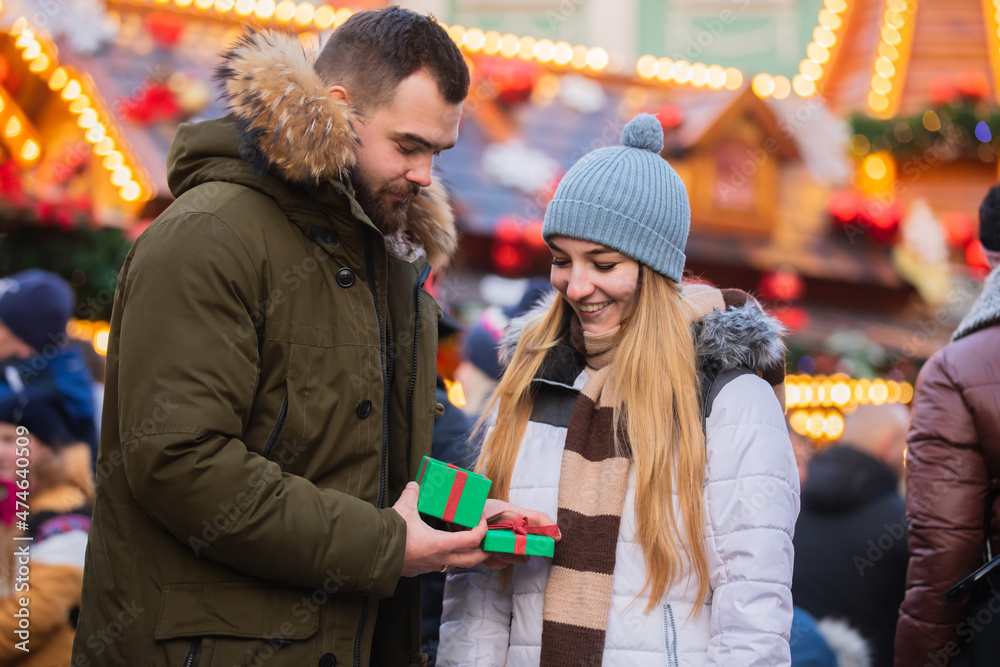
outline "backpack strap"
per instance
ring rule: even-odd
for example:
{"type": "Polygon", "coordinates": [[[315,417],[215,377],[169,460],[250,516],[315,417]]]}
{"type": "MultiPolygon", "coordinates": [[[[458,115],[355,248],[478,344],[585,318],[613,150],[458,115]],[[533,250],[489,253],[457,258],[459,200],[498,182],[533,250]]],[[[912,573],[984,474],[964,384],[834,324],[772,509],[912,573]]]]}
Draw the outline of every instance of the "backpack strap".
{"type": "Polygon", "coordinates": [[[723,388],[731,381],[743,375],[756,375],[756,373],[747,367],[737,367],[723,372],[715,376],[704,391],[702,408],[703,419],[706,425],[711,412],[714,401],[723,388]]]}

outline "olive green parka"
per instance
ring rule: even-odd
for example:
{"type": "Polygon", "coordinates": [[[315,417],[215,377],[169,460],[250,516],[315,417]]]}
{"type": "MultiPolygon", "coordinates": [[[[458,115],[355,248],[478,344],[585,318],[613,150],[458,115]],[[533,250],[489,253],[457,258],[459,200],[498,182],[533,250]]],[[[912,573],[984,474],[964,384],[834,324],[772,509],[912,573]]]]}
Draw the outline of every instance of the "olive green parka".
{"type": "Polygon", "coordinates": [[[425,189],[412,201],[407,229],[385,239],[359,207],[346,176],[356,160],[355,111],[330,99],[296,37],[252,30],[227,54],[220,72],[233,112],[224,119],[180,126],[169,155],[169,184],[177,200],[136,240],[119,276],[112,315],[103,428],[97,470],[97,497],[87,551],[81,614],[74,649],[74,665],[181,667],[395,665],[420,664],[419,580],[401,578],[406,532],[404,520],[391,508],[430,446],[435,410],[436,324],[441,310],[423,287],[431,262],[445,262],[455,248],[455,230],[448,201],[437,184],[425,189]]]}

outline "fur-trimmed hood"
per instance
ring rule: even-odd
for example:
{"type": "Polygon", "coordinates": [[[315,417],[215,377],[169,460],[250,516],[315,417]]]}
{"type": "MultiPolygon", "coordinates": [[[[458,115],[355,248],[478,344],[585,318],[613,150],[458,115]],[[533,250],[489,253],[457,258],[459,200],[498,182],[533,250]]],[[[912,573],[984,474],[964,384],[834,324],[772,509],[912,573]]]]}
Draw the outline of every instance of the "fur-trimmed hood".
{"type": "MultiPolygon", "coordinates": [[[[696,344],[697,364],[701,382],[704,387],[711,379],[728,370],[747,368],[761,376],[771,384],[783,406],[784,382],[785,345],[782,338],[785,330],[782,324],[766,313],[752,297],[738,290],[718,290],[701,285],[686,285],[682,292],[682,300],[691,321],[696,344]]],[[[512,357],[524,327],[531,320],[544,314],[559,295],[554,289],[539,300],[530,310],[511,320],[500,342],[499,356],[502,365],[506,366],[512,357]]]]}
{"type": "Polygon", "coordinates": [[[970,312],[965,316],[952,336],[952,341],[957,340],[980,330],[1000,323],[1000,265],[992,270],[985,280],[982,292],[974,304],[970,312]]]}
{"type": "MultiPolygon", "coordinates": [[[[312,193],[323,190],[332,182],[342,184],[340,188],[353,196],[349,177],[356,164],[356,151],[360,143],[354,128],[364,120],[356,108],[328,96],[328,89],[313,68],[314,57],[308,55],[296,35],[278,31],[249,28],[224,55],[215,75],[222,86],[236,130],[236,146],[217,154],[230,161],[235,151],[248,165],[258,187],[270,178],[312,193]]],[[[394,255],[411,261],[423,253],[434,267],[447,264],[457,247],[457,233],[453,213],[444,187],[436,180],[412,199],[407,228],[386,240],[387,249],[394,255]]],[[[179,176],[171,173],[171,190],[176,195],[206,179],[206,175],[191,179],[191,165],[181,165],[179,176]]],[[[246,180],[239,169],[231,165],[224,174],[213,173],[209,177],[218,180],[246,180]]]]}

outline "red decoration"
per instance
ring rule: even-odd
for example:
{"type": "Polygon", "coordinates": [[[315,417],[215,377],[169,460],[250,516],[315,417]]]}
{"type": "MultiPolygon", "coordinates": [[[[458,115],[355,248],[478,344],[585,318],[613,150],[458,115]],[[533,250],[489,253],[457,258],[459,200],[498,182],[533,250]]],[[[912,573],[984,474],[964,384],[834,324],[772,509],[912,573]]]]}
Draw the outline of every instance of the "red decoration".
{"type": "Polygon", "coordinates": [[[162,48],[171,48],[177,45],[183,33],[185,26],[185,17],[170,12],[158,11],[148,15],[146,19],[146,26],[153,38],[155,43],[162,48]]]}
{"type": "Polygon", "coordinates": [[[121,102],[118,110],[121,115],[131,121],[143,124],[148,124],[153,122],[174,120],[181,114],[181,108],[174,93],[165,83],[150,81],[138,94],[121,102]]]}
{"type": "Polygon", "coordinates": [[[878,242],[890,243],[895,242],[902,216],[902,209],[898,202],[886,203],[878,199],[864,197],[856,190],[844,190],[832,194],[828,202],[828,209],[835,222],[841,227],[854,225],[878,242]]]}
{"type": "Polygon", "coordinates": [[[8,62],[6,58],[2,55],[0,55],[0,83],[4,82],[10,72],[10,67],[8,62]]]}
{"type": "Polygon", "coordinates": [[[931,99],[935,106],[943,106],[956,97],[957,91],[953,82],[947,79],[940,78],[931,82],[929,91],[931,99]]]}
{"type": "Polygon", "coordinates": [[[527,244],[537,250],[547,250],[548,247],[542,235],[543,220],[536,220],[526,224],[523,229],[523,237],[527,244]]]}
{"type": "Polygon", "coordinates": [[[968,244],[965,250],[965,256],[967,264],[974,269],[982,269],[989,270],[989,265],[980,241],[977,239],[968,244]]]}
{"type": "Polygon", "coordinates": [[[976,231],[976,225],[973,219],[968,215],[964,213],[955,211],[945,214],[942,219],[942,226],[946,239],[953,247],[960,248],[965,248],[968,243],[974,238],[976,231]]]}
{"type": "Polygon", "coordinates": [[[985,72],[981,70],[966,70],[958,73],[956,77],[955,86],[959,94],[965,97],[976,100],[980,100],[989,97],[991,88],[990,81],[985,72]]]}
{"type": "Polygon", "coordinates": [[[781,302],[791,302],[800,298],[804,290],[804,283],[801,277],[792,269],[780,269],[767,272],[762,276],[758,291],[764,299],[781,302]]]}
{"type": "Polygon", "coordinates": [[[665,104],[655,112],[661,125],[664,130],[674,129],[680,126],[684,120],[684,114],[682,110],[675,105],[669,104],[665,104]]]}
{"type": "Polygon", "coordinates": [[[476,64],[474,71],[480,83],[474,90],[483,88],[495,90],[499,101],[505,104],[514,104],[523,102],[529,99],[541,74],[541,70],[538,65],[518,59],[496,58],[481,58],[476,64]]]}
{"type": "Polygon", "coordinates": [[[810,316],[804,309],[796,307],[783,307],[772,310],[773,315],[779,319],[788,329],[791,335],[802,330],[808,326],[810,320],[810,316]]]}
{"type": "Polygon", "coordinates": [[[524,248],[511,243],[497,242],[494,245],[491,253],[494,264],[499,273],[510,276],[523,273],[529,266],[529,258],[524,248]]]}
{"type": "Polygon", "coordinates": [[[846,224],[856,220],[859,214],[863,199],[860,193],[854,190],[844,190],[833,193],[830,197],[828,203],[828,210],[838,223],[842,224],[846,224]]]}
{"type": "Polygon", "coordinates": [[[892,243],[896,238],[902,216],[901,206],[897,202],[887,205],[881,202],[869,199],[864,201],[861,207],[858,222],[871,234],[873,239],[885,243],[892,243]]]}

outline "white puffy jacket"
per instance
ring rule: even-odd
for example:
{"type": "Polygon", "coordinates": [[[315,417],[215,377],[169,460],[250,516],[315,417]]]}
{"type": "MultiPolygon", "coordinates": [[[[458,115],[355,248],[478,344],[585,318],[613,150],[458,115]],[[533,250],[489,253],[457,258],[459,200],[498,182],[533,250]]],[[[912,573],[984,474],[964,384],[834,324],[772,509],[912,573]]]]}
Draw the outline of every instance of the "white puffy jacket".
{"type": "MultiPolygon", "coordinates": [[[[707,425],[707,461],[704,490],[706,552],[709,568],[709,598],[702,608],[694,609],[695,585],[686,586],[687,567],[649,614],[645,613],[649,594],[640,595],[647,576],[642,550],[635,537],[634,480],[630,479],[619,535],[603,665],[625,667],[719,665],[742,667],[790,665],[788,640],[792,621],[792,535],[799,508],[798,475],[781,407],[768,382],[748,373],[728,382],[715,399],[707,425]]],[[[498,572],[482,567],[451,572],[446,587],[437,663],[441,666],[539,665],[544,595],[550,560],[533,557],[529,563],[513,567],[512,584],[501,592],[498,572]]],[[[586,379],[585,372],[573,378],[557,370],[535,380],[540,383],[531,419],[515,465],[509,499],[514,504],[557,517],[560,468],[566,430],[575,400],[586,379]]],[[[712,340],[699,343],[699,356],[725,350],[706,365],[715,373],[732,366],[762,367],[784,358],[778,329],[754,303],[710,315],[712,340]]]]}

